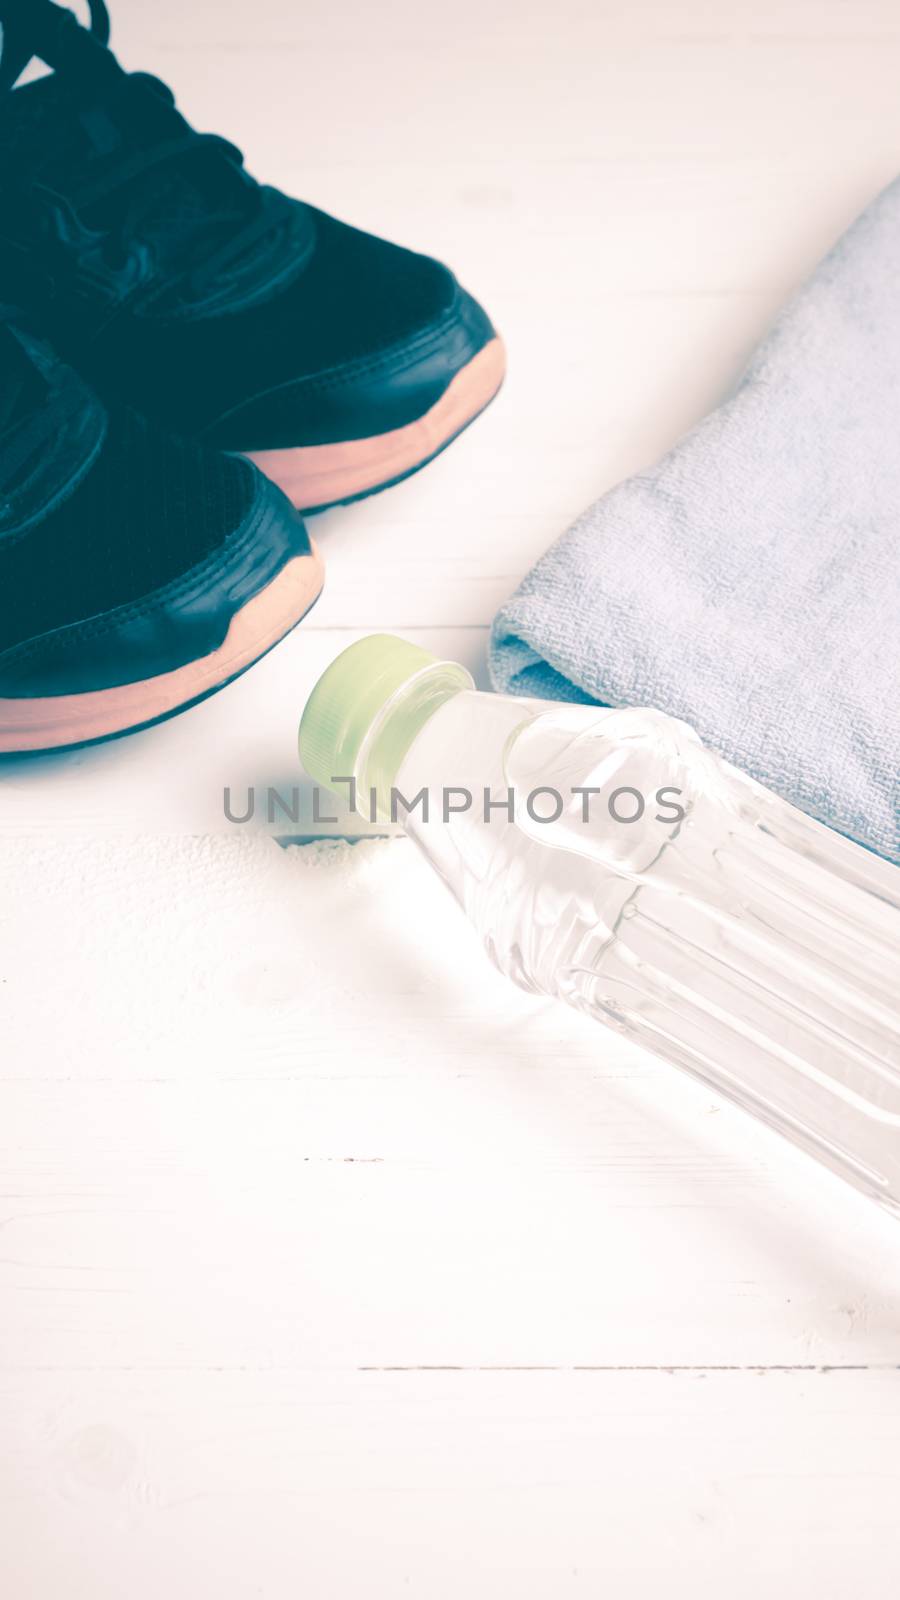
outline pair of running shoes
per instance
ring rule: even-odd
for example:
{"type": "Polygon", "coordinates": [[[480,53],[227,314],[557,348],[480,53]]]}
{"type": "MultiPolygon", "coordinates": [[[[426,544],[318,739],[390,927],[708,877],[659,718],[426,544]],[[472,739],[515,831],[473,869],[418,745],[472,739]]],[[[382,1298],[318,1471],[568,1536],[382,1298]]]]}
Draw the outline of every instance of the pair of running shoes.
{"type": "Polygon", "coordinates": [[[90,0],[90,28],[52,0],[0,0],[0,571],[0,753],[54,749],[116,735],[166,717],[220,688],[276,644],[307,613],[322,587],[323,566],[300,515],[373,493],[417,470],[446,446],[492,400],[504,376],[504,348],[484,311],[441,263],[371,236],[251,178],[228,140],[192,129],[160,79],[123,70],[109,48],[109,20],[103,0],[90,0]],[[52,70],[19,86],[18,79],[34,56],[52,70]]]}

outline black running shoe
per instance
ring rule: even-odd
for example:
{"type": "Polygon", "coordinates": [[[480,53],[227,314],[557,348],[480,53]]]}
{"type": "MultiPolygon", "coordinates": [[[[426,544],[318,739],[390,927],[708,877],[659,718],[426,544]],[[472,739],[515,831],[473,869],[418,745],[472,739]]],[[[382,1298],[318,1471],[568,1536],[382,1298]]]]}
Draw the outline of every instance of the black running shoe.
{"type": "Polygon", "coordinates": [[[298,514],[282,493],[245,460],[167,438],[154,424],[122,408],[108,412],[75,374],[25,331],[0,327],[0,753],[45,750],[103,738],[155,721],[211,693],[256,660],[301,619],[321,589],[321,566],[298,514]]]}
{"type": "Polygon", "coordinates": [[[90,0],[91,31],[50,0],[0,0],[4,37],[0,147],[17,178],[34,184],[39,205],[4,209],[0,227],[18,247],[12,297],[28,297],[63,355],[81,369],[104,398],[123,401],[170,429],[250,456],[305,510],[362,496],[406,476],[443,449],[492,399],[504,375],[504,349],[485,313],[441,263],[365,234],[255,181],[244,171],[240,152],[221,138],[191,130],[164,83],[143,73],[126,74],[108,48],[108,18],[102,0],[90,0]],[[54,72],[13,90],[15,79],[33,54],[54,72]]]}

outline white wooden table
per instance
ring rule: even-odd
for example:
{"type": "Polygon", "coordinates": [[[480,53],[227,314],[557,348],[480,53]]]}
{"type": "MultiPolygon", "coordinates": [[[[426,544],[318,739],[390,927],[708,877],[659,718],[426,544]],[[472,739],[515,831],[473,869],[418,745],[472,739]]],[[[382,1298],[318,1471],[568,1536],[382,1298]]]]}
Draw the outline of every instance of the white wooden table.
{"type": "Polygon", "coordinates": [[[564,1009],[520,995],[490,969],[450,901],[403,841],[282,849],[260,828],[228,826],[221,788],[297,784],[295,724],[311,681],[341,646],[372,628],[398,630],[483,672],[486,624],[527,566],[588,499],[662,450],[713,403],[779,304],[843,225],[893,172],[900,144],[900,17],[887,0],[645,0],[630,7],[578,0],[408,0],[376,6],[257,0],[251,12],[210,0],[118,0],[113,25],[123,57],[171,79],[192,119],[243,144],[251,168],[353,220],[448,258],[494,313],[510,345],[510,381],[494,409],[426,473],[382,497],[318,520],[328,587],[309,623],[229,691],[160,729],[86,753],[7,766],[0,775],[0,1590],[5,1600],[288,1600],[700,1597],[895,1597],[900,1580],[900,1236],[894,1223],[709,1094],[564,1009]]]}

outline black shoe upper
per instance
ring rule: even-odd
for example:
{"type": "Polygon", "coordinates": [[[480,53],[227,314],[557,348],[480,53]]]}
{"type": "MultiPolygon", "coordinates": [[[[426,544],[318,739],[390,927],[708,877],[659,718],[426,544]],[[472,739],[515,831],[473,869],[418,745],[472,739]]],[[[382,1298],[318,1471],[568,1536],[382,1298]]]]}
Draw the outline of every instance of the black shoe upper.
{"type": "Polygon", "coordinates": [[[233,614],[268,582],[292,556],[308,554],[309,544],[301,519],[281,493],[244,460],[169,437],[148,421],[120,407],[106,411],[83,382],[26,331],[0,328],[0,698],[71,694],[146,679],[208,654],[222,643],[233,614]]]}
{"type": "MultiPolygon", "coordinates": [[[[100,453],[107,429],[104,408],[72,370],[61,364],[42,343],[0,322],[0,550],[8,549],[71,497],[100,453]]],[[[21,610],[23,602],[0,585],[0,619],[6,609],[21,610]]],[[[0,641],[7,631],[0,620],[0,641]]],[[[2,313],[11,318],[14,314],[10,308],[2,313]]]]}
{"type": "Polygon", "coordinates": [[[115,396],[169,425],[227,448],[255,450],[362,437],[406,424],[424,413],[459,370],[493,335],[489,320],[442,264],[363,233],[250,178],[233,144],[190,129],[165,85],[144,73],[125,73],[107,47],[106,9],[92,0],[93,33],[51,0],[0,0],[5,36],[0,148],[25,198],[2,208],[0,285],[5,271],[12,295],[35,306],[58,348],[84,371],[105,398],[115,396]],[[12,83],[32,53],[54,68],[49,75],[14,89],[12,83]]]}

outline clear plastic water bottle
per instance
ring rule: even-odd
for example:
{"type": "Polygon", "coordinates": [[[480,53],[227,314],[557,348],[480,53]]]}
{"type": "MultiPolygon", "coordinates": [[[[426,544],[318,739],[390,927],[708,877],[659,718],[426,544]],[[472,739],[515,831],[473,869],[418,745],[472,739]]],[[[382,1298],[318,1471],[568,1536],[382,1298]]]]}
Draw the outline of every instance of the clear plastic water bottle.
{"type": "Polygon", "coordinates": [[[722,1091],[889,1207],[900,1211],[900,870],[810,819],[705,749],[687,725],[650,709],[606,709],[477,692],[467,671],[391,636],[375,635],[354,644],[331,665],[313,690],[300,727],[300,756],[313,779],[349,797],[359,810],[401,823],[468,913],[494,962],[520,985],[564,1000],[722,1091]]]}

